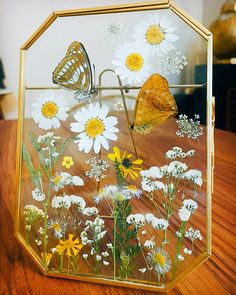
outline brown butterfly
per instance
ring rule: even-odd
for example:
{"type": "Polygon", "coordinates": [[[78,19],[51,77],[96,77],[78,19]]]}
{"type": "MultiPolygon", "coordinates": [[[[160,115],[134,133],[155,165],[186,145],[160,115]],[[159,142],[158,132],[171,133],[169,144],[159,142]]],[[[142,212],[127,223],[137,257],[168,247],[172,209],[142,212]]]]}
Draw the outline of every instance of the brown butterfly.
{"type": "Polygon", "coordinates": [[[133,129],[138,133],[145,134],[149,134],[154,127],[158,125],[162,124],[172,117],[176,116],[178,112],[176,103],[174,98],[169,90],[169,84],[165,78],[158,74],[154,74],[149,77],[140,90],[137,97],[135,111],[134,121],[131,127],[133,129]]]}
{"type": "Polygon", "coordinates": [[[75,97],[77,99],[80,101],[90,99],[97,95],[97,91],[95,88],[91,66],[89,58],[87,53],[82,43],[75,41],[69,47],[67,51],[64,59],[58,65],[53,73],[53,82],[63,88],[67,90],[74,91],[75,97]]]}

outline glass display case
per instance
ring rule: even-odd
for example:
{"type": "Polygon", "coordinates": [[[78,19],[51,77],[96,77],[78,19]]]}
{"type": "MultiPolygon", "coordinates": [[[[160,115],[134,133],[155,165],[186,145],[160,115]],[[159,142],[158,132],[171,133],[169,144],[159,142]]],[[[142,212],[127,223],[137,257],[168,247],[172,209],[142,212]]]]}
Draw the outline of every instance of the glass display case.
{"type": "Polygon", "coordinates": [[[63,277],[91,282],[157,291],[170,290],[179,281],[209,257],[211,253],[211,206],[213,163],[214,102],[212,96],[212,34],[174,4],[166,0],[153,3],[132,4],[54,12],[21,48],[21,66],[20,71],[17,176],[18,182],[18,204],[15,226],[15,236],[45,275],[63,277]],[[198,88],[204,89],[206,117],[202,119],[197,112],[192,118],[178,111],[175,95],[198,88]],[[193,44],[200,44],[201,62],[208,67],[202,84],[194,84],[194,68],[198,51],[193,44]]]}

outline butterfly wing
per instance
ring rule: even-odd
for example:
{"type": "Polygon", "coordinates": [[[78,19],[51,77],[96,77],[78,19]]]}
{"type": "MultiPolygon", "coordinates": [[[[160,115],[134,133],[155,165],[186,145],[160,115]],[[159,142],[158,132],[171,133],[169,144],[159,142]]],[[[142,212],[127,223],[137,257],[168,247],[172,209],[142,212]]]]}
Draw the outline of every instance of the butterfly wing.
{"type": "Polygon", "coordinates": [[[76,95],[80,98],[88,96],[90,92],[92,92],[93,85],[92,84],[92,73],[89,58],[85,49],[81,42],[74,41],[69,47],[67,51],[66,56],[58,65],[53,73],[53,82],[63,88],[69,90],[76,91],[76,95]]]}
{"type": "Polygon", "coordinates": [[[145,82],[140,91],[137,98],[133,127],[136,132],[145,134],[149,134],[154,127],[161,124],[165,123],[169,118],[176,116],[177,112],[177,107],[174,98],[171,94],[169,90],[169,86],[167,80],[159,74],[155,74],[150,76],[146,82],[145,82]]]}

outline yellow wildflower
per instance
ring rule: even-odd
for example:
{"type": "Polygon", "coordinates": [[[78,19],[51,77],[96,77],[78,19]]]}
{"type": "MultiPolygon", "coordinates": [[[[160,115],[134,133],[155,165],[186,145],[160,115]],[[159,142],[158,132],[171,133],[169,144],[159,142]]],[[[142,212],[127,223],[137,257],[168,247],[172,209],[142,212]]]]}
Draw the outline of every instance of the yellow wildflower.
{"type": "Polygon", "coordinates": [[[66,156],[63,158],[62,165],[63,166],[64,166],[68,169],[72,166],[74,165],[74,161],[73,161],[72,157],[68,156],[66,156]]]}
{"type": "Polygon", "coordinates": [[[56,248],[60,256],[66,249],[66,254],[68,257],[72,256],[76,256],[82,248],[83,247],[82,243],[81,245],[78,238],[77,238],[73,241],[74,234],[69,234],[69,237],[67,241],[60,240],[59,243],[56,248]]]}
{"type": "Polygon", "coordinates": [[[52,256],[52,254],[50,253],[41,252],[41,256],[43,260],[46,265],[47,266],[48,266],[51,260],[52,256]]]}
{"type": "Polygon", "coordinates": [[[139,167],[135,166],[136,165],[141,165],[143,162],[143,160],[139,159],[137,159],[133,161],[130,159],[134,156],[132,154],[128,154],[126,153],[128,152],[124,151],[122,156],[119,148],[115,146],[113,149],[114,153],[112,154],[113,153],[108,154],[108,158],[117,164],[118,164],[118,167],[123,174],[124,178],[125,178],[129,175],[132,179],[136,179],[134,178],[138,177],[138,172],[132,170],[143,170],[139,167]]]}

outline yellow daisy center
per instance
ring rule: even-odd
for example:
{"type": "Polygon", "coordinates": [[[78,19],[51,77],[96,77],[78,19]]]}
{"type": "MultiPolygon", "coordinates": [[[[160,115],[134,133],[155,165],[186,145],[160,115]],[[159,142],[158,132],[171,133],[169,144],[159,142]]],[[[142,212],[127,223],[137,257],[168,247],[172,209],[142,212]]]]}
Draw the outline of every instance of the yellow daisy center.
{"type": "Polygon", "coordinates": [[[55,176],[53,180],[54,184],[58,185],[58,184],[60,181],[62,177],[63,176],[58,175],[56,176],[55,176]]]}
{"type": "Polygon", "coordinates": [[[96,118],[92,118],[87,121],[85,129],[87,134],[90,138],[95,138],[99,135],[103,133],[105,129],[104,123],[100,119],[96,118]]]}
{"type": "Polygon", "coordinates": [[[153,257],[153,260],[155,264],[159,264],[162,268],[165,264],[165,258],[162,254],[158,253],[155,253],[153,257]]]}
{"type": "Polygon", "coordinates": [[[128,55],[126,59],[126,64],[127,68],[131,71],[135,71],[135,72],[139,71],[143,68],[144,60],[142,56],[140,54],[136,53],[131,53],[133,54],[128,55]]]}
{"type": "Polygon", "coordinates": [[[137,191],[137,187],[133,185],[129,185],[128,188],[130,191],[137,191]]]}
{"type": "Polygon", "coordinates": [[[53,222],[52,227],[56,232],[59,232],[61,229],[60,225],[58,223],[54,223],[53,222]]]}
{"type": "Polygon", "coordinates": [[[146,36],[147,42],[151,44],[152,45],[156,45],[161,43],[164,39],[164,34],[159,25],[151,25],[148,29],[146,33],[146,36]]]}
{"type": "Polygon", "coordinates": [[[42,114],[47,118],[51,118],[55,117],[58,112],[58,106],[56,105],[57,104],[51,101],[47,101],[49,102],[44,103],[42,107],[42,114]]]}

